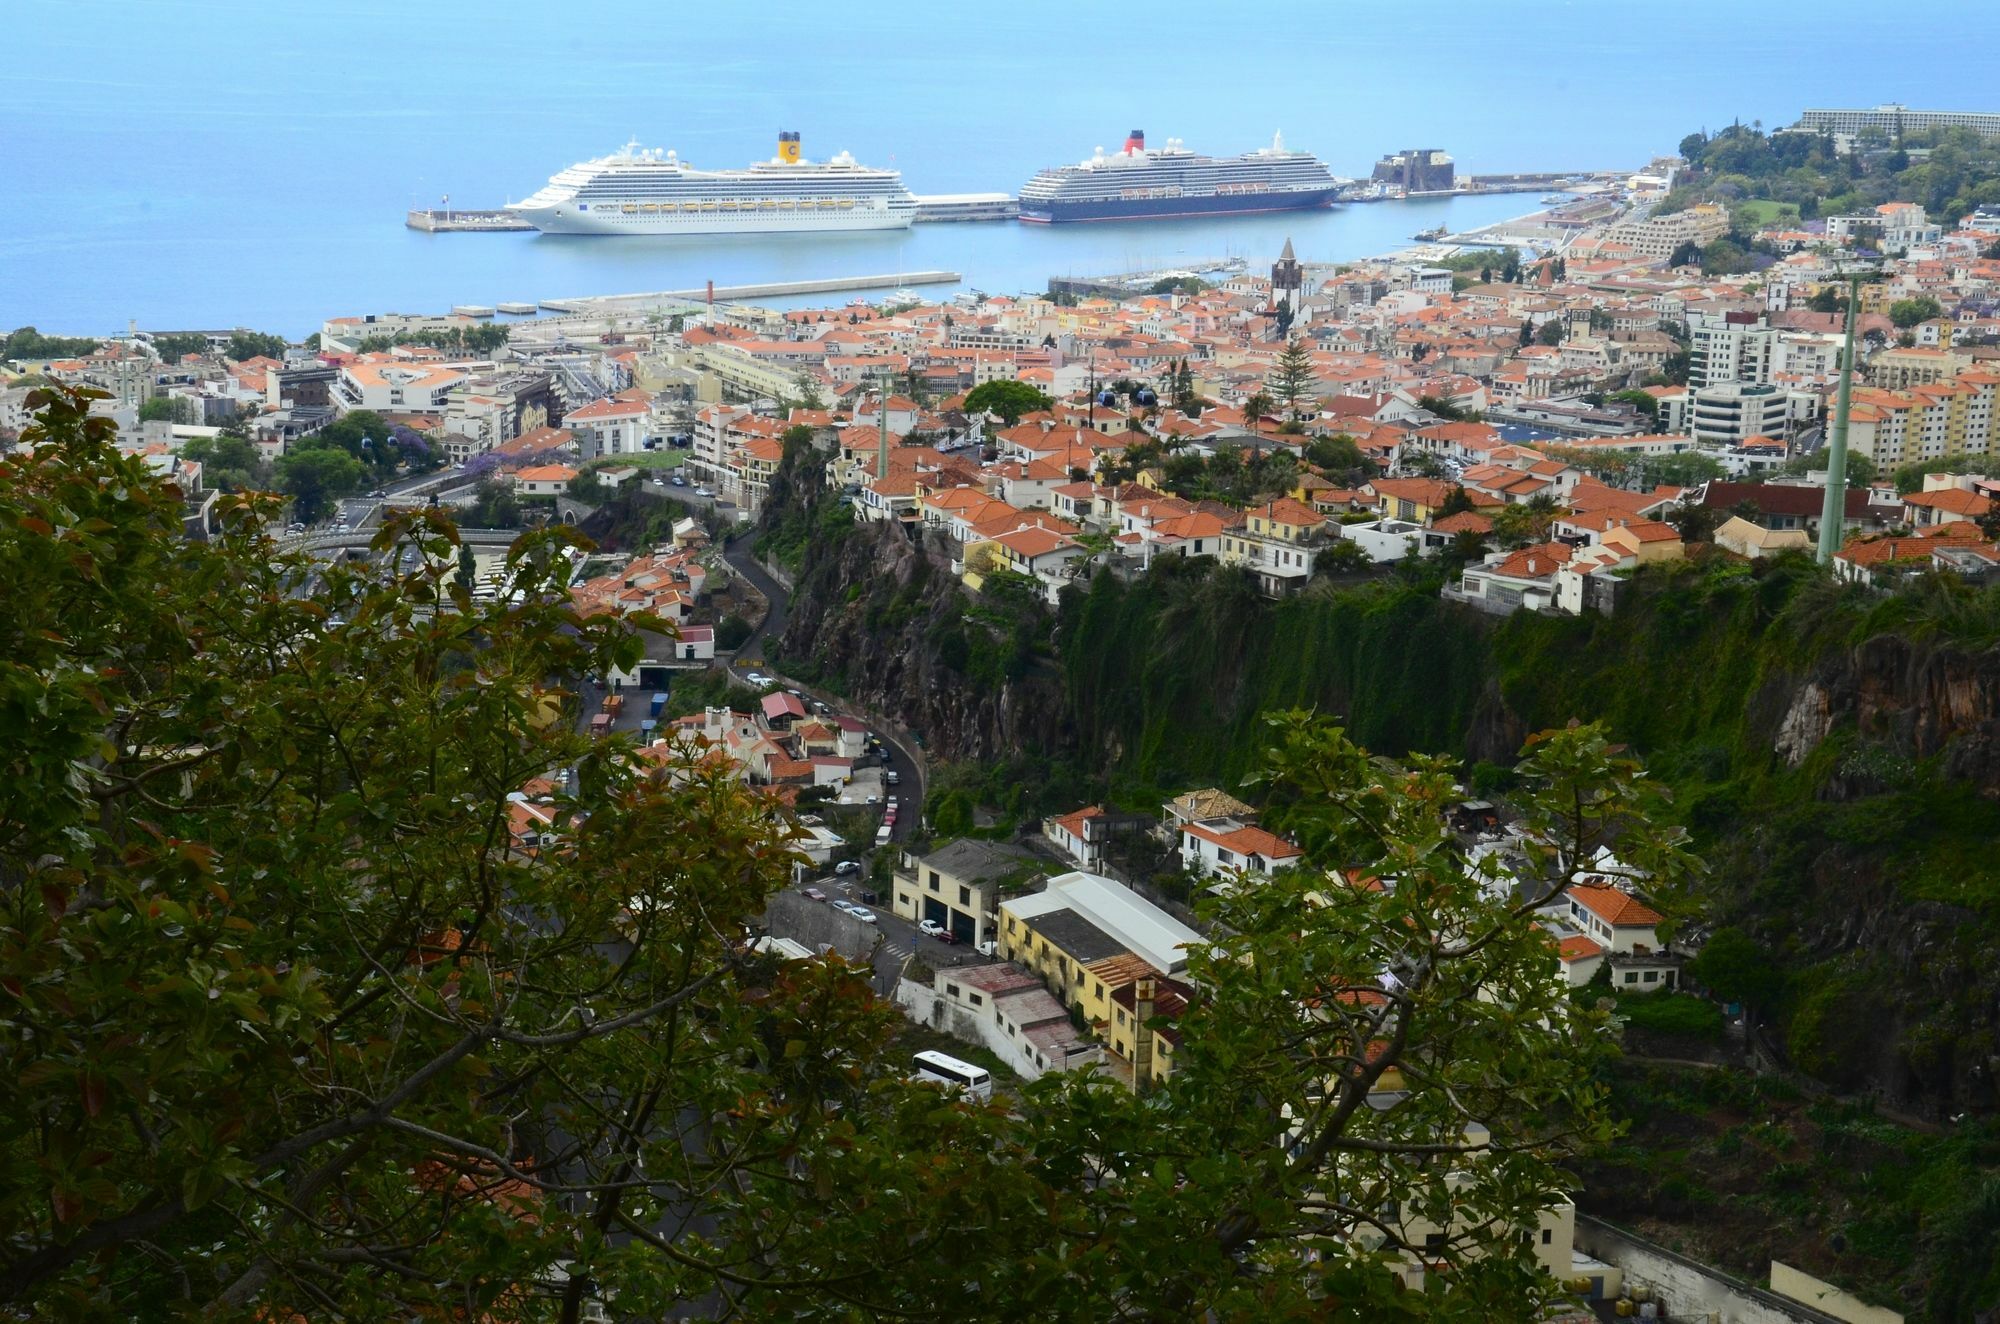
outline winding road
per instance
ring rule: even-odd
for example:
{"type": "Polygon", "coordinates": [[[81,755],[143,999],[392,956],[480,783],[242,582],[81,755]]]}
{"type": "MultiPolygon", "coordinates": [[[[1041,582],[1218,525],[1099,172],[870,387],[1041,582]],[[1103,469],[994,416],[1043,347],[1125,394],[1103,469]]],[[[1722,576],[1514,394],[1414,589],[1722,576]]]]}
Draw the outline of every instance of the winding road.
{"type": "MultiPolygon", "coordinates": [[[[928,765],[920,745],[895,717],[860,707],[835,694],[825,692],[767,666],[766,670],[784,680],[786,684],[827,704],[834,712],[864,720],[896,754],[895,765],[901,781],[895,792],[904,804],[914,804],[920,811],[926,800],[928,765]]],[[[739,651],[739,655],[769,655],[764,646],[767,641],[782,636],[788,624],[791,593],[765,569],[752,552],[753,535],[745,531],[724,544],[723,555],[728,565],[761,593],[769,604],[763,621],[739,651]]],[[[892,836],[905,841],[913,832],[917,821],[914,816],[900,820],[892,836]]]]}

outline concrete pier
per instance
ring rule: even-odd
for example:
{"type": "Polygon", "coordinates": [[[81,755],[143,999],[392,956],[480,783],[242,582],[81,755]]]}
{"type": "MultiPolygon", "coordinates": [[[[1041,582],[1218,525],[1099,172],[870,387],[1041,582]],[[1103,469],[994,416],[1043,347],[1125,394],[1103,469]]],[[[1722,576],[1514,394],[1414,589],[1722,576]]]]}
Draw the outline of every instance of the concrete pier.
{"type": "Polygon", "coordinates": [[[406,225],[410,228],[427,232],[500,232],[533,231],[535,226],[510,213],[499,210],[467,210],[413,209],[406,213],[406,225]]]}
{"type": "MultiPolygon", "coordinates": [[[[718,301],[738,301],[766,297],[839,292],[959,282],[961,274],[948,271],[919,271],[914,272],[712,287],[712,297],[718,301]]],[[[692,289],[541,300],[542,309],[563,313],[591,311],[665,303],[701,302],[711,297],[709,286],[692,289]]]]}
{"type": "Polygon", "coordinates": [[[914,222],[919,223],[998,221],[1019,219],[1019,199],[1004,193],[967,193],[940,195],[918,195],[914,222]]]}

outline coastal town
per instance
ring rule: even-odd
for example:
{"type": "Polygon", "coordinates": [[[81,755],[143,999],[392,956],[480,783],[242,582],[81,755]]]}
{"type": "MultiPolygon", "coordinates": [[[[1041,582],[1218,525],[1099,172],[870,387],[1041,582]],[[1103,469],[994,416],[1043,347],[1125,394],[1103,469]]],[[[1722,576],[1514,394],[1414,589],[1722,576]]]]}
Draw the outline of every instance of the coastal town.
{"type": "MultiPolygon", "coordinates": [[[[79,346],[16,335],[0,368],[0,450],[30,428],[43,385],[88,388],[124,447],[181,490],[190,538],[214,537],[233,492],[282,491],[275,544],[332,565],[377,554],[382,525],[443,508],[465,534],[461,610],[509,600],[507,548],[522,529],[576,526],[599,540],[575,552],[564,592],[580,617],[630,619],[643,646],[634,660],[573,681],[579,729],[621,739],[619,758],[664,783],[717,767],[767,800],[791,827],[792,874],[746,942],[792,960],[846,957],[923,1033],[952,1041],[935,1078],[1002,1101],[1043,1077],[1095,1071],[1142,1095],[1174,1079],[1184,1013],[1202,998],[1188,954],[1218,936],[1209,906],[1303,867],[1312,842],[1274,828],[1245,786],[1179,785],[1155,804],[1074,803],[1013,830],[938,831],[934,788],[940,768],[905,713],[880,711],[788,670],[776,642],[802,567],[766,542],[810,488],[812,518],[906,542],[972,606],[1028,601],[1050,612],[1098,579],[1236,572],[1267,604],[1402,578],[1484,617],[1614,615],[1641,574],[1677,563],[1756,565],[1829,547],[1832,576],[1860,592],[1938,574],[1985,586],[2000,564],[2000,201],[1945,215],[1908,196],[1829,216],[1714,190],[1728,130],[1616,180],[1594,180],[1474,243],[1433,235],[1382,257],[1329,262],[1293,247],[1236,271],[1154,273],[1145,289],[894,297],[788,308],[676,297],[503,321],[471,313],[330,315],[303,345],[245,331],[127,331],[79,346]]],[[[1550,984],[1580,998],[1688,997],[1690,960],[1646,873],[1605,848],[1555,890],[1540,877],[1551,838],[1497,792],[1462,784],[1437,810],[1453,849],[1540,926],[1550,984]]],[[[1575,1302],[1560,1318],[1698,1318],[1662,1307],[1735,1288],[1632,1248],[1563,1198],[1509,1233],[1575,1302]]],[[[562,845],[579,762],[527,780],[511,795],[509,856],[528,864],[562,845]]],[[[1900,152],[1856,112],[1813,111],[1790,131],[1836,160],[1900,152]]],[[[1395,1274],[1413,1290],[1449,1267],[1421,1253],[1453,1229],[1392,1211],[1395,1274]]],[[[1820,1319],[1836,1289],[1774,1263],[1765,1318],[1820,1319]]],[[[1390,183],[1421,193],[1449,158],[1415,150],[1395,157],[1390,183]]],[[[1373,1081],[1366,1106],[1386,1110],[1422,1083],[1394,1068],[1373,1081]]],[[[1330,887],[1393,893],[1398,877],[1334,873],[1330,887]]],[[[1400,977],[1386,966],[1346,1002],[1376,1006],[1400,977]]],[[[1945,127],[2000,138],[1997,115],[1945,127]]]]}

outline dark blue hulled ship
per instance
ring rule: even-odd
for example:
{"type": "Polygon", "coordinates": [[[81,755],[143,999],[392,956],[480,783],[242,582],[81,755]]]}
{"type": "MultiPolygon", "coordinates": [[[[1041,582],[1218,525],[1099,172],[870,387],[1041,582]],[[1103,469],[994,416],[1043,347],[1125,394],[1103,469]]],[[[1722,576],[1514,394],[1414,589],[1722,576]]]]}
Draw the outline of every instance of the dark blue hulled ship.
{"type": "Polygon", "coordinates": [[[1288,150],[1276,134],[1270,147],[1232,157],[1216,158],[1188,151],[1179,139],[1169,139],[1163,150],[1147,150],[1142,130],[1133,130],[1119,153],[1108,155],[1100,148],[1088,161],[1041,171],[1020,190],[1020,220],[1035,223],[1144,219],[1312,209],[1331,203],[1341,182],[1311,153],[1288,150]]]}

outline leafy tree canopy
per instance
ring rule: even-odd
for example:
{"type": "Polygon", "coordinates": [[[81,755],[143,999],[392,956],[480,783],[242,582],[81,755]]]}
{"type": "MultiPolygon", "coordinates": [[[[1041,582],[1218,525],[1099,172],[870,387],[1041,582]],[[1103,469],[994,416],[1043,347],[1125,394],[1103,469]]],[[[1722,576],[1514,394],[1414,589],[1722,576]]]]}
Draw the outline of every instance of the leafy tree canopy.
{"type": "Polygon", "coordinates": [[[294,450],[278,460],[277,469],[280,489],[294,499],[296,518],[309,523],[316,522],[327,515],[338,498],[356,493],[362,489],[367,473],[362,464],[351,455],[334,447],[315,447],[294,450]]]}
{"type": "Polygon", "coordinates": [[[1659,822],[1660,791],[1592,725],[1536,736],[1518,768],[1519,877],[1467,852],[1440,812],[1459,796],[1448,761],[1377,762],[1328,720],[1292,714],[1274,725],[1266,786],[1271,822],[1302,843],[1306,866],[1208,905],[1218,938],[1192,951],[1173,1074],[1143,1098],[1095,1073],[1044,1076],[1004,1106],[980,1107],[907,1082],[899,1010],[871,995],[866,967],[758,957],[744,928],[792,874],[791,826],[769,801],[694,748],[638,762],[618,738],[585,735],[566,680],[639,660],[635,623],[574,610],[561,530],[525,534],[507,553],[503,602],[479,604],[459,581],[457,532],[436,510],[399,515],[377,537],[381,561],[319,567],[276,550],[257,500],[226,501],[216,540],[184,541],[178,500],[69,392],[50,395],[25,451],[0,466],[0,676],[0,878],[1,1302],[23,1318],[472,1318],[577,1321],[592,1295],[637,1318],[732,1307],[750,1318],[1531,1320],[1556,1296],[1519,1233],[1567,1191],[1566,1159],[1611,1132],[1591,1068],[1606,1026],[1567,998],[1535,909],[1615,852],[1667,906],[1695,864],[1659,822]],[[513,795],[559,767],[576,773],[534,822],[513,795]],[[1443,1266],[1423,1294],[1397,1290],[1390,1264],[1413,1254],[1443,1266]]]}
{"type": "Polygon", "coordinates": [[[997,414],[1011,428],[1023,415],[1048,409],[1054,403],[1048,396],[1026,383],[1008,380],[994,380],[976,386],[966,397],[965,406],[968,413],[981,412],[997,414]]]}
{"type": "Polygon", "coordinates": [[[44,336],[31,326],[26,326],[0,337],[0,360],[30,360],[75,357],[86,355],[96,350],[101,342],[94,338],[44,336]]]}
{"type": "Polygon", "coordinates": [[[1889,305],[1889,316],[1893,324],[1900,328],[1910,328],[1922,322],[1943,317],[1943,308],[1937,299],[1928,295],[1922,295],[1895,301],[1889,305]]]}
{"type": "Polygon", "coordinates": [[[189,424],[194,422],[194,404],[190,399],[178,396],[151,397],[141,402],[138,412],[139,421],[166,421],[177,424],[189,424]]]}

